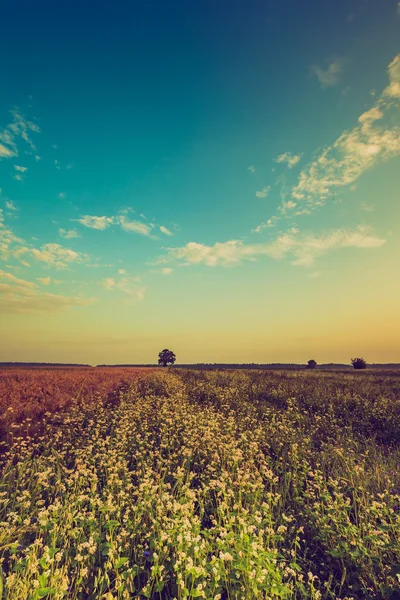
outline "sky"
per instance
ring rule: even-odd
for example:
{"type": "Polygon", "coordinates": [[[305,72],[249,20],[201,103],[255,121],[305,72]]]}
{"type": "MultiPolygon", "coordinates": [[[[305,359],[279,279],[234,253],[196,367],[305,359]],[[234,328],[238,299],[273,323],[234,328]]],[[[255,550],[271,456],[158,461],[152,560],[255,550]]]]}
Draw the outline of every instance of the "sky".
{"type": "Polygon", "coordinates": [[[3,6],[0,27],[3,50],[0,55],[0,277],[1,361],[32,361],[100,363],[154,363],[163,347],[173,349],[180,363],[215,362],[349,362],[353,356],[363,356],[369,362],[400,362],[400,3],[392,0],[291,1],[285,0],[226,0],[180,1],[48,2],[23,0],[3,6]]]}

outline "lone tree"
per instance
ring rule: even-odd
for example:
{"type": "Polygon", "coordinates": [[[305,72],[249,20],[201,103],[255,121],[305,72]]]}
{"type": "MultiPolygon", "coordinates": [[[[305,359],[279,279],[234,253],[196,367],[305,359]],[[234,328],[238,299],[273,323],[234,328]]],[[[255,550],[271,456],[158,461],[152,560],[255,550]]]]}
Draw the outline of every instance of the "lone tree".
{"type": "Polygon", "coordinates": [[[310,359],[307,364],[306,368],[309,369],[315,369],[317,365],[317,363],[314,359],[310,359]]]}
{"type": "Polygon", "coordinates": [[[365,369],[367,368],[367,364],[365,360],[362,358],[352,358],[351,360],[352,366],[353,364],[354,369],[365,369]]]}
{"type": "Polygon", "coordinates": [[[158,358],[158,364],[164,366],[162,367],[166,367],[169,363],[171,364],[175,363],[176,359],[176,355],[170,350],[168,349],[164,349],[159,353],[158,358]]]}

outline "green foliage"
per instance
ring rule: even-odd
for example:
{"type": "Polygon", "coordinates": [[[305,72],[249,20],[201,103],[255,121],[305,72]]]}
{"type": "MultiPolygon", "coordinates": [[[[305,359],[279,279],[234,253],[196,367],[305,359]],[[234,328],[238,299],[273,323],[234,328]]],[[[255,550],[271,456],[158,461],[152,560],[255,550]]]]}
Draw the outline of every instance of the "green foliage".
{"type": "Polygon", "coordinates": [[[269,599],[316,600],[398,599],[400,591],[400,372],[368,372],[360,379],[354,372],[203,372],[163,369],[135,379],[121,394],[118,403],[88,402],[69,406],[61,429],[48,421],[44,436],[15,435],[13,446],[5,453],[0,482],[0,557],[4,600],[30,600],[40,598],[78,600],[178,599],[247,600],[269,599]]]}

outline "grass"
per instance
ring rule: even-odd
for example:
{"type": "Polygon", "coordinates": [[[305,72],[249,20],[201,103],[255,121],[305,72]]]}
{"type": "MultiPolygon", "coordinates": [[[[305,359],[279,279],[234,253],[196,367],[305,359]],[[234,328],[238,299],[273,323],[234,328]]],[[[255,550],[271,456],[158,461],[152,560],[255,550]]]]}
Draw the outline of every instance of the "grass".
{"type": "Polygon", "coordinates": [[[399,599],[400,590],[400,372],[383,373],[178,371],[161,370],[135,375],[110,402],[92,394],[68,405],[63,413],[45,417],[43,434],[31,435],[22,422],[4,454],[0,488],[0,527],[1,597],[14,600],[58,599],[203,598],[216,600],[239,599],[399,599]]]}

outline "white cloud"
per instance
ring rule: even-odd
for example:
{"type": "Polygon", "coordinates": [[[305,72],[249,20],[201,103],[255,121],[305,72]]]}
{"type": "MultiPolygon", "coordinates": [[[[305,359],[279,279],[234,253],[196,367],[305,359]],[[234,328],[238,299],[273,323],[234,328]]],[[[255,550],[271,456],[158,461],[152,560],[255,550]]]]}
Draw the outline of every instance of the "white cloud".
{"type": "Polygon", "coordinates": [[[389,82],[389,86],[384,90],[384,96],[388,96],[394,98],[400,98],[400,54],[398,54],[391,62],[388,67],[389,82]]]}
{"type": "Polygon", "coordinates": [[[36,278],[41,284],[46,286],[50,285],[50,284],[52,280],[50,276],[46,277],[38,277],[36,278]]]}
{"type": "Polygon", "coordinates": [[[257,198],[266,198],[268,195],[270,191],[271,187],[270,186],[266,186],[261,190],[256,192],[256,194],[255,194],[257,198]]]}
{"type": "Polygon", "coordinates": [[[117,280],[114,278],[107,278],[103,279],[100,283],[106,290],[111,291],[118,291],[130,297],[131,300],[143,300],[146,289],[143,285],[140,284],[140,280],[137,278],[122,277],[117,280]]]}
{"type": "Polygon", "coordinates": [[[4,271],[0,269],[0,280],[3,284],[5,282],[10,283],[24,287],[29,288],[35,288],[35,283],[31,282],[18,278],[12,274],[4,271]]]}
{"type": "Polygon", "coordinates": [[[6,201],[6,208],[13,211],[18,211],[18,209],[15,205],[13,201],[6,201]]]}
{"type": "Polygon", "coordinates": [[[122,269],[118,269],[118,274],[122,274],[121,275],[126,273],[126,270],[122,269]]]}
{"type": "Polygon", "coordinates": [[[347,247],[362,248],[377,248],[384,244],[385,240],[373,234],[370,228],[362,225],[353,230],[335,230],[318,236],[310,235],[300,235],[297,229],[293,228],[288,232],[280,234],[273,242],[261,244],[246,244],[239,240],[231,240],[221,243],[217,243],[212,246],[191,242],[181,248],[170,248],[167,256],[162,258],[159,262],[164,262],[176,261],[181,262],[185,265],[196,264],[202,264],[213,267],[218,265],[227,266],[237,264],[244,260],[256,260],[257,257],[265,255],[278,260],[289,254],[292,255],[292,265],[309,266],[314,264],[316,258],[330,250],[347,247]]]}
{"type": "Polygon", "coordinates": [[[124,231],[137,233],[148,236],[151,232],[152,227],[142,222],[134,220],[129,222],[123,215],[119,219],[119,223],[121,227],[124,231]]]}
{"type": "MultiPolygon", "coordinates": [[[[93,299],[63,296],[54,294],[45,293],[38,289],[35,283],[18,278],[11,274],[0,270],[0,313],[5,314],[17,313],[17,314],[53,313],[74,306],[84,306],[92,303],[93,299]]],[[[48,285],[47,278],[37,278],[44,285],[48,285]]]]}
{"type": "Polygon", "coordinates": [[[339,81],[342,70],[342,66],[340,61],[336,60],[329,65],[326,69],[324,69],[314,64],[311,68],[311,73],[317,77],[320,83],[323,88],[330,86],[336,85],[339,81]]]}
{"type": "Polygon", "coordinates": [[[293,168],[301,159],[301,155],[294,155],[289,152],[285,152],[277,157],[274,162],[281,163],[287,163],[287,164],[289,168],[293,168]]]}
{"type": "Polygon", "coordinates": [[[160,226],[160,231],[166,235],[171,236],[174,234],[168,229],[164,226],[160,226]]]}
{"type": "Polygon", "coordinates": [[[277,221],[278,221],[278,217],[277,216],[273,216],[266,221],[261,223],[254,229],[251,231],[258,233],[264,230],[264,229],[271,228],[275,226],[277,221]]]}
{"type": "Polygon", "coordinates": [[[59,228],[58,232],[60,236],[64,238],[65,239],[71,239],[80,237],[78,232],[74,229],[67,230],[62,228],[59,228]]]}
{"type": "Polygon", "coordinates": [[[16,152],[7,147],[0,143],[0,158],[9,158],[13,157],[17,155],[16,152]]]}
{"type": "Polygon", "coordinates": [[[165,267],[161,269],[161,273],[164,275],[170,275],[173,271],[173,269],[168,267],[165,267]]]}
{"type": "Polygon", "coordinates": [[[84,215],[81,219],[77,219],[77,221],[86,227],[93,229],[100,230],[104,230],[110,225],[115,222],[113,217],[84,215]]]}
{"type": "MultiPolygon", "coordinates": [[[[12,122],[7,125],[4,129],[0,130],[0,158],[11,158],[19,155],[18,143],[22,140],[30,146],[31,150],[35,151],[36,148],[31,138],[31,133],[39,133],[40,131],[39,127],[34,123],[28,120],[20,113],[16,110],[11,110],[10,113],[12,116],[12,122]]],[[[17,174],[15,177],[18,180],[22,180],[17,174]]]]}
{"type": "Polygon", "coordinates": [[[110,290],[114,288],[115,286],[115,280],[112,278],[104,278],[101,283],[104,288],[110,290]]]}
{"type": "Polygon", "coordinates": [[[65,198],[66,194],[64,192],[60,192],[58,195],[58,198],[62,199],[65,198]]]}
{"type": "Polygon", "coordinates": [[[20,248],[20,252],[31,255],[37,260],[60,269],[67,268],[72,263],[80,263],[84,262],[88,259],[87,255],[75,251],[71,249],[65,248],[58,244],[54,243],[48,243],[41,246],[40,249],[34,248],[20,248]]]}
{"type": "Polygon", "coordinates": [[[4,210],[0,209],[0,259],[7,260],[10,255],[11,251],[13,245],[17,243],[24,243],[22,239],[16,236],[10,228],[6,227],[4,223],[4,218],[3,211],[4,210]]]}
{"type": "Polygon", "coordinates": [[[27,171],[27,167],[16,165],[14,165],[15,170],[19,172],[23,173],[27,171]]]}
{"type": "Polygon", "coordinates": [[[306,166],[301,172],[297,183],[292,190],[292,197],[307,203],[309,207],[315,207],[323,205],[328,198],[334,194],[336,188],[352,184],[366,171],[380,162],[386,161],[400,154],[400,127],[392,124],[382,125],[381,123],[385,116],[385,111],[391,108],[395,99],[400,98],[400,54],[390,64],[388,68],[390,83],[372,108],[359,116],[359,124],[349,131],[344,131],[334,143],[323,150],[318,157],[306,166]]]}
{"type": "Polygon", "coordinates": [[[251,165],[248,168],[248,169],[251,173],[255,173],[256,171],[256,170],[255,166],[251,165]]]}

